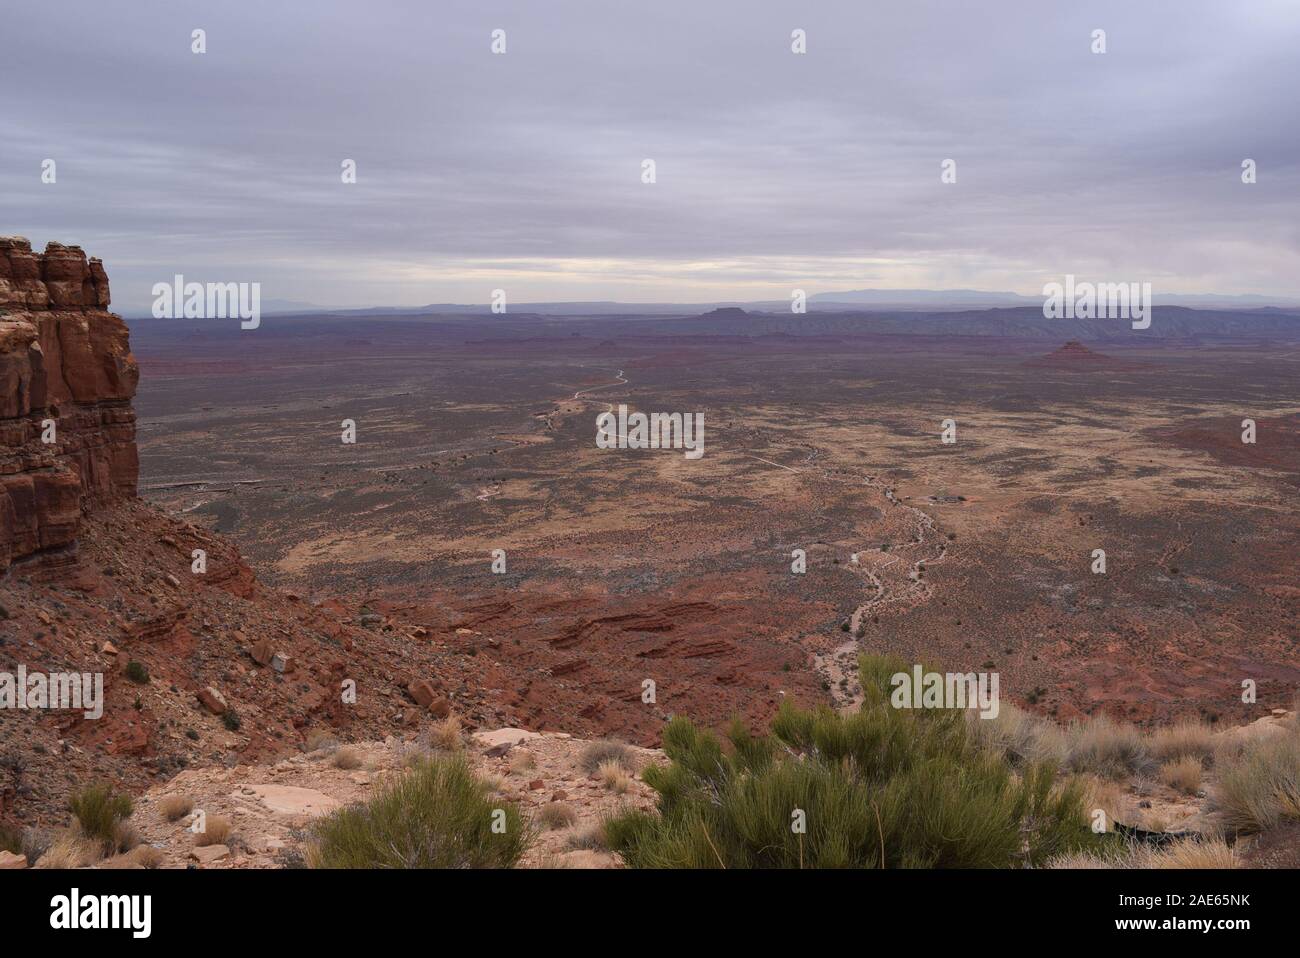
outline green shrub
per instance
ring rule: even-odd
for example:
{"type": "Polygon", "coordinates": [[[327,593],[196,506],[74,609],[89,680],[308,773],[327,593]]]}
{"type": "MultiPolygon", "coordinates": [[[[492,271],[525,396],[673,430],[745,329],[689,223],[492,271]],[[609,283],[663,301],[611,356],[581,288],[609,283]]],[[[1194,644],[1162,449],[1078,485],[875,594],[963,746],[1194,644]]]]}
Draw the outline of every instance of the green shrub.
{"type": "Polygon", "coordinates": [[[417,759],[411,768],[388,783],[369,801],[334,811],[313,825],[309,863],[316,868],[486,868],[514,867],[535,838],[534,827],[513,803],[490,799],[462,757],[435,757],[417,759]],[[494,821],[504,821],[504,832],[493,832],[494,821]]]}
{"type": "Polygon", "coordinates": [[[122,835],[121,825],[133,813],[133,802],[128,795],[115,793],[110,785],[103,783],[90,785],[73,794],[69,800],[69,806],[83,834],[88,838],[99,841],[106,850],[116,850],[122,835]]]}
{"type": "Polygon", "coordinates": [[[239,730],[242,725],[242,721],[239,715],[232,709],[228,709],[222,713],[222,721],[224,726],[228,731],[235,732],[239,730]]]}
{"type": "Polygon", "coordinates": [[[1018,776],[1004,758],[983,748],[971,737],[963,710],[894,709],[888,702],[890,676],[911,667],[899,659],[865,655],[858,663],[865,700],[859,712],[842,716],[825,707],[807,712],[784,702],[767,735],[755,736],[733,721],[726,745],[681,717],[666,725],[662,742],[671,764],[646,768],[642,779],[659,793],[656,812],[627,811],[604,823],[609,844],[632,867],[746,868],[895,867],[1008,867],[1031,864],[1091,844],[1081,790],[1074,784],[1059,785],[1054,765],[1027,763],[1018,776]],[[795,830],[801,811],[804,831],[795,830]]]}
{"type": "Polygon", "coordinates": [[[146,667],[140,662],[136,660],[130,660],[126,666],[125,673],[128,679],[137,684],[146,684],[150,681],[150,676],[146,667]]]}

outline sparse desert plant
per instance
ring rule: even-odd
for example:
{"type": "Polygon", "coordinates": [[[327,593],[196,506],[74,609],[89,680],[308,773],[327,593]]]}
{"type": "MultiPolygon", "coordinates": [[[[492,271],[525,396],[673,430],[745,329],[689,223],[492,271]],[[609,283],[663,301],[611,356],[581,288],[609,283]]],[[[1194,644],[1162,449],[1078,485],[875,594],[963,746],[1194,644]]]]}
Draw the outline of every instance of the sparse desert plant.
{"type": "Polygon", "coordinates": [[[207,846],[223,844],[227,844],[232,832],[232,824],[229,819],[222,816],[212,815],[205,815],[203,831],[196,834],[194,842],[196,846],[207,846]]]}
{"type": "Polygon", "coordinates": [[[1065,764],[1069,749],[1065,734],[1055,724],[1007,703],[1002,705],[994,718],[982,718],[976,710],[970,710],[969,717],[975,738],[987,748],[1005,757],[1014,768],[1026,763],[1051,761],[1059,766],[1065,764]]]}
{"type": "Polygon", "coordinates": [[[90,840],[99,842],[104,852],[116,849],[120,844],[122,823],[132,815],[133,803],[129,795],[117,793],[106,783],[95,783],[76,792],[69,798],[69,806],[83,836],[90,840]]]}
{"type": "Polygon", "coordinates": [[[344,770],[350,770],[360,768],[363,763],[360,753],[355,749],[347,746],[343,746],[335,750],[330,760],[332,765],[336,768],[344,770]]]}
{"type": "Polygon", "coordinates": [[[136,864],[145,869],[154,869],[160,867],[164,857],[162,851],[150,845],[142,844],[133,850],[130,854],[136,864]]]}
{"type": "Polygon", "coordinates": [[[1300,819],[1300,734],[1290,731],[1252,742],[1244,747],[1239,755],[1228,757],[1219,752],[1216,779],[1210,790],[1208,809],[1216,823],[1226,832],[1252,833],[1266,830],[1279,824],[1284,819],[1300,819]]]}
{"type": "Polygon", "coordinates": [[[24,854],[24,838],[23,829],[16,825],[0,822],[0,850],[7,851],[16,854],[24,854]]]}
{"type": "Polygon", "coordinates": [[[629,771],[634,771],[631,751],[627,745],[621,742],[607,739],[590,742],[580,754],[579,763],[587,775],[595,775],[600,765],[613,761],[629,771]]]}
{"type": "Polygon", "coordinates": [[[160,867],[164,857],[162,852],[158,849],[146,844],[140,844],[132,849],[106,859],[97,866],[106,869],[125,869],[140,868],[151,869],[160,867]]]}
{"type": "Polygon", "coordinates": [[[1161,765],[1159,774],[1162,782],[1172,788],[1193,796],[1200,788],[1203,770],[1200,757],[1190,754],[1186,754],[1178,758],[1168,761],[1161,765]]]}
{"type": "Polygon", "coordinates": [[[239,731],[242,726],[242,720],[236,711],[231,708],[227,708],[222,714],[221,718],[223,725],[228,731],[235,732],[239,731]]]}
{"type": "Polygon", "coordinates": [[[1150,771],[1153,765],[1141,733],[1132,726],[1116,722],[1103,714],[1090,721],[1072,726],[1070,730],[1071,743],[1068,761],[1069,768],[1077,772],[1088,772],[1117,780],[1132,774],[1150,771]]]}
{"type": "Polygon", "coordinates": [[[40,869],[69,869],[82,868],[96,863],[104,857],[105,849],[104,843],[97,839],[91,839],[72,830],[59,834],[34,866],[40,869]]]}
{"type": "Polygon", "coordinates": [[[1240,863],[1231,847],[1220,839],[1203,841],[1183,841],[1158,849],[1151,849],[1146,852],[1147,862],[1138,867],[1164,869],[1230,869],[1240,867],[1240,863]]]}
{"type": "Polygon", "coordinates": [[[630,787],[632,780],[625,767],[613,758],[600,763],[596,771],[596,777],[606,789],[621,795],[626,793],[630,787]]]}
{"type": "Polygon", "coordinates": [[[1208,724],[1194,721],[1184,721],[1171,726],[1159,729],[1151,736],[1149,748],[1153,759],[1163,764],[1190,756],[1196,758],[1202,765],[1213,757],[1215,749],[1215,733],[1208,724]]]}
{"type": "Polygon", "coordinates": [[[684,718],[671,719],[663,731],[663,746],[671,764],[646,768],[642,778],[659,794],[655,812],[627,810],[604,822],[610,846],[632,867],[750,868],[755,867],[1020,867],[1091,844],[1098,839],[1086,827],[1081,785],[1059,779],[1051,764],[1028,763],[1017,773],[1007,761],[977,743],[961,710],[893,708],[889,701],[892,674],[910,671],[911,664],[893,657],[863,656],[858,663],[864,699],[858,713],[840,714],[827,707],[805,712],[786,700],[772,723],[770,735],[754,736],[737,720],[728,732],[728,747],[684,718]]]}
{"type": "Polygon", "coordinates": [[[514,803],[490,799],[461,756],[429,758],[388,782],[369,801],[339,809],[312,824],[306,863],[315,868],[471,868],[514,867],[535,838],[534,828],[514,803]]]}
{"type": "Polygon", "coordinates": [[[571,850],[609,851],[609,844],[606,836],[603,822],[598,822],[582,828],[576,828],[566,838],[566,847],[571,850]]]}
{"type": "Polygon", "coordinates": [[[443,719],[433,724],[428,733],[428,739],[430,747],[435,750],[447,752],[458,752],[464,747],[463,731],[459,718],[451,713],[443,719]]]}
{"type": "Polygon", "coordinates": [[[577,820],[577,813],[572,806],[563,802],[551,802],[541,807],[538,813],[538,820],[541,825],[552,830],[571,826],[577,820]]]}
{"type": "Polygon", "coordinates": [[[185,796],[173,794],[162,797],[158,804],[159,813],[169,822],[175,822],[189,814],[193,808],[193,800],[185,796]]]}
{"type": "Polygon", "coordinates": [[[536,767],[536,758],[531,752],[522,750],[514,753],[511,758],[510,769],[510,774],[523,774],[530,771],[536,767]]]}
{"type": "Polygon", "coordinates": [[[1241,866],[1232,849],[1219,838],[1200,841],[1184,840],[1162,847],[1154,847],[1140,843],[1112,842],[1103,847],[1053,857],[1044,866],[1051,869],[1233,869],[1241,866]]]}
{"type": "Polygon", "coordinates": [[[331,751],[339,746],[339,741],[333,733],[324,729],[310,729],[305,736],[305,748],[308,753],[323,751],[331,751]]]}
{"type": "Polygon", "coordinates": [[[1115,823],[1133,824],[1137,819],[1136,808],[1121,784],[1113,780],[1092,775],[1084,775],[1077,778],[1083,790],[1085,811],[1090,825],[1096,820],[1096,814],[1099,810],[1104,813],[1105,832],[1113,831],[1115,823]]]}
{"type": "Polygon", "coordinates": [[[128,679],[134,683],[143,685],[149,683],[150,677],[148,670],[141,662],[132,659],[127,664],[125,668],[125,674],[128,679]]]}

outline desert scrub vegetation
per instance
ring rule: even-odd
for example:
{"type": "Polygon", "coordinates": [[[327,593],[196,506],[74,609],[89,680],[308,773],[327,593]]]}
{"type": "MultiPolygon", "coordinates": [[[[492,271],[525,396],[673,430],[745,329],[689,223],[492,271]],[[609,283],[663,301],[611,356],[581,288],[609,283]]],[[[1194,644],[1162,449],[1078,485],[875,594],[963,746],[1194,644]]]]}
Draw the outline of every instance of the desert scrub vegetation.
{"type": "Polygon", "coordinates": [[[189,814],[193,809],[193,800],[183,795],[173,794],[165,796],[159,800],[158,805],[159,814],[169,822],[175,822],[189,814]]]}
{"type": "Polygon", "coordinates": [[[588,775],[597,775],[601,766],[612,762],[629,771],[635,771],[630,748],[622,742],[611,740],[597,740],[584,747],[579,759],[580,765],[588,775]]]}
{"type": "Polygon", "coordinates": [[[331,756],[330,761],[332,766],[341,770],[352,770],[360,768],[363,763],[361,755],[355,748],[345,746],[335,749],[331,756]]]}
{"type": "Polygon", "coordinates": [[[1208,809],[1216,824],[1226,832],[1246,834],[1268,830],[1288,819],[1300,820],[1300,732],[1291,728],[1279,734],[1249,743],[1238,751],[1223,750],[1218,753],[1216,779],[1209,791],[1208,809]]]}
{"type": "Polygon", "coordinates": [[[232,831],[232,823],[225,817],[213,815],[205,815],[203,822],[203,830],[197,833],[194,841],[197,846],[206,846],[226,844],[230,838],[232,831]]]}
{"type": "Polygon", "coordinates": [[[1066,735],[1059,727],[1009,703],[1002,703],[996,717],[985,719],[972,710],[970,714],[971,730],[976,740],[990,751],[1002,756],[1015,768],[1027,763],[1050,761],[1061,767],[1065,765],[1069,755],[1069,746],[1066,735]]]}
{"type": "Polygon", "coordinates": [[[1217,837],[1202,841],[1190,840],[1179,841],[1163,847],[1154,847],[1140,843],[1113,843],[1093,850],[1076,852],[1054,857],[1045,866],[1054,869],[1230,869],[1240,867],[1241,863],[1230,846],[1217,837]]]}
{"type": "Polygon", "coordinates": [[[23,828],[0,821],[0,851],[6,851],[16,854],[25,854],[23,828]]]}
{"type": "Polygon", "coordinates": [[[305,735],[304,747],[307,753],[312,753],[320,751],[331,752],[339,746],[339,741],[333,733],[324,729],[312,729],[305,735]]]}
{"type": "Polygon", "coordinates": [[[103,852],[124,851],[132,846],[133,833],[126,823],[134,809],[132,799],[126,794],[115,793],[111,786],[105,783],[95,783],[87,786],[72,794],[69,800],[69,807],[78,826],[81,836],[92,842],[98,843],[103,852]]]}
{"type": "Polygon", "coordinates": [[[606,789],[620,795],[625,794],[631,786],[632,779],[626,768],[617,761],[612,759],[601,762],[596,771],[596,777],[606,789]]]}
{"type": "Polygon", "coordinates": [[[1165,762],[1160,768],[1159,775],[1162,782],[1170,787],[1189,795],[1195,795],[1200,789],[1203,769],[1201,759],[1190,754],[1165,762]]]}
{"type": "Polygon", "coordinates": [[[459,718],[453,714],[449,714],[443,719],[433,724],[428,733],[427,738],[429,746],[433,751],[452,752],[457,752],[463,749],[465,743],[463,730],[459,718]]]}
{"type": "Polygon", "coordinates": [[[1074,772],[1087,772],[1116,780],[1131,775],[1150,773],[1155,766],[1142,733],[1133,726],[1116,722],[1103,714],[1087,722],[1073,724],[1067,733],[1070,743],[1067,765],[1074,772]]]}
{"type": "Polygon", "coordinates": [[[515,866],[535,839],[536,829],[515,804],[490,797],[459,755],[423,758],[385,782],[369,801],[339,809],[312,824],[306,855],[307,865],[316,868],[497,868],[515,866]]]}
{"type": "Polygon", "coordinates": [[[1211,761],[1215,752],[1215,732],[1208,724],[1192,721],[1183,721],[1169,727],[1158,729],[1150,738],[1150,752],[1153,759],[1163,764],[1191,757],[1196,759],[1202,766],[1211,761]]]}
{"type": "Polygon", "coordinates": [[[975,740],[965,713],[959,710],[895,709],[889,703],[889,676],[910,670],[910,663],[884,656],[863,656],[858,663],[864,700],[858,713],[841,715],[825,707],[809,712],[784,702],[767,735],[756,736],[734,721],[724,743],[680,716],[667,723],[662,740],[670,765],[648,767],[641,776],[659,795],[655,812],[631,810],[610,817],[603,825],[609,845],[632,867],[750,868],[763,867],[1012,867],[1042,863],[1051,857],[1087,848],[1097,841],[1086,826],[1082,788],[1075,782],[1060,782],[1052,763],[1026,762],[1019,771],[975,740]]]}
{"type": "Polygon", "coordinates": [[[571,805],[561,802],[551,802],[540,809],[538,813],[538,821],[545,827],[553,830],[572,826],[577,821],[577,812],[571,805]]]}

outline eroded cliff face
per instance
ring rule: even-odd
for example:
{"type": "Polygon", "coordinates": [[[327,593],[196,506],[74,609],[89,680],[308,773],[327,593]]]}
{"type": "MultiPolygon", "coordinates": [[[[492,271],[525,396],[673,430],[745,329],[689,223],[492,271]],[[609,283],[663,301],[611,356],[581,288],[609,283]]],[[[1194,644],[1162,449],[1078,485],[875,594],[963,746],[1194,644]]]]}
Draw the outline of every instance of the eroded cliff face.
{"type": "Polygon", "coordinates": [[[135,496],[138,472],[134,412],[131,406],[139,372],[130,351],[126,323],[107,310],[110,300],[108,279],[99,259],[88,259],[79,247],[50,243],[44,253],[35,253],[25,238],[0,238],[0,573],[16,561],[33,558],[56,564],[74,556],[82,515],[116,500],[135,496]]]}

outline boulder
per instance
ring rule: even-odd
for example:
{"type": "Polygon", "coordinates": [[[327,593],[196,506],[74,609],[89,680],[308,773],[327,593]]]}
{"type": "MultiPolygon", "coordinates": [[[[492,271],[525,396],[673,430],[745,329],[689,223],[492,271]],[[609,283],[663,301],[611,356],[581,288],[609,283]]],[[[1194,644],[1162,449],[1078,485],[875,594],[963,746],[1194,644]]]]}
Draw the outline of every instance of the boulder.
{"type": "Polygon", "coordinates": [[[229,707],[225,697],[216,689],[210,686],[202,689],[196,693],[197,700],[210,712],[217,715],[223,714],[229,707]]]}

